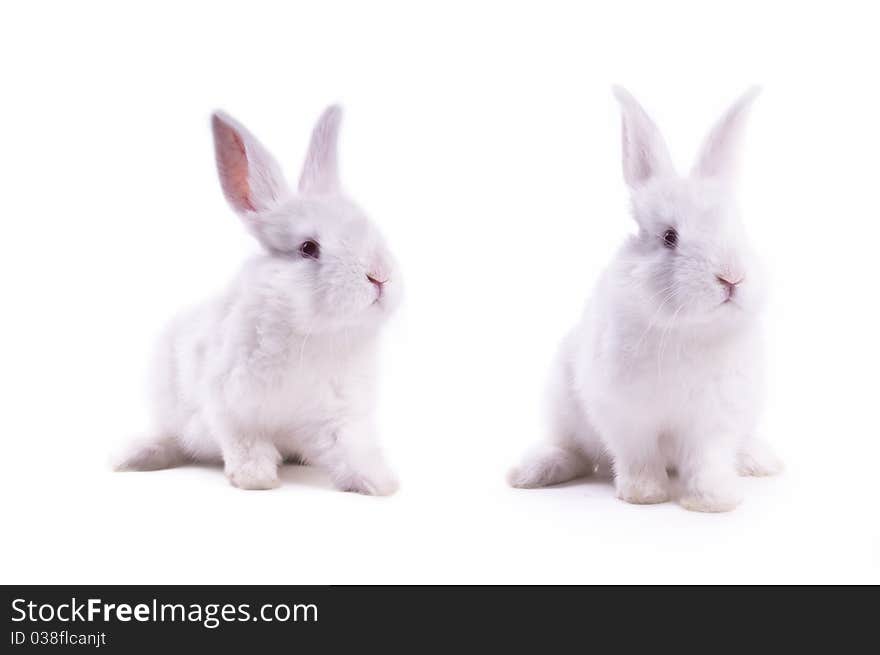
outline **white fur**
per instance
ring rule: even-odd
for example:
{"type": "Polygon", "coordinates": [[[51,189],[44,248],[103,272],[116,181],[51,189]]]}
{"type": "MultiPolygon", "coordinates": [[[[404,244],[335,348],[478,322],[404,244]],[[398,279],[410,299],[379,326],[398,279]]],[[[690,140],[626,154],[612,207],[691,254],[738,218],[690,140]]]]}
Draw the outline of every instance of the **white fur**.
{"type": "Polygon", "coordinates": [[[339,489],[379,495],[393,494],[398,483],[380,453],[373,424],[377,340],[381,326],[400,301],[400,281],[397,267],[379,232],[339,187],[335,152],[340,110],[331,106],[315,127],[297,192],[290,190],[273,158],[248,131],[228,116],[218,113],[212,118],[220,182],[227,199],[262,245],[263,252],[245,264],[229,289],[221,296],[178,317],[161,338],[156,359],[153,392],[155,425],[153,437],[132,447],[116,460],[117,470],[145,470],[163,468],[187,461],[222,462],[231,484],[244,489],[267,489],[279,485],[278,466],[285,459],[304,461],[325,469],[339,489]],[[318,259],[305,257],[299,248],[308,239],[319,243],[318,259]]]}
{"type": "Polygon", "coordinates": [[[778,472],[782,466],[767,445],[754,439],[762,394],[760,315],[763,287],[760,267],[751,251],[731,195],[738,139],[755,90],[749,92],[729,110],[708,136],[694,170],[686,178],[676,174],[659,130],[627,91],[614,89],[622,107],[624,177],[631,189],[633,215],[640,229],[622,247],[601,278],[580,322],[563,342],[550,386],[551,442],[528,456],[508,477],[512,486],[531,487],[557,483],[603,468],[612,468],[618,497],[630,503],[657,503],[670,499],[670,470],[681,478],[680,503],[687,509],[712,512],[732,510],[741,500],[737,475],[765,475],[778,472]],[[667,229],[676,228],[679,242],[673,249],[663,243],[667,229]],[[728,292],[717,276],[740,282],[727,303],[728,292]]]}

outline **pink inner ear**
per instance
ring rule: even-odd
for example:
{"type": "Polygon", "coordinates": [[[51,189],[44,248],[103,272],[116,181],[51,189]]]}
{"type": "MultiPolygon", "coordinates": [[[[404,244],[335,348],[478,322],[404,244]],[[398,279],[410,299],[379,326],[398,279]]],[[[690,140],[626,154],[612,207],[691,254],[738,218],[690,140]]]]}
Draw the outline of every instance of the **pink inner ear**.
{"type": "Polygon", "coordinates": [[[229,202],[239,211],[255,211],[248,178],[248,163],[247,152],[242,138],[235,130],[215,115],[212,120],[215,144],[215,154],[219,177],[224,194],[229,202]]]}

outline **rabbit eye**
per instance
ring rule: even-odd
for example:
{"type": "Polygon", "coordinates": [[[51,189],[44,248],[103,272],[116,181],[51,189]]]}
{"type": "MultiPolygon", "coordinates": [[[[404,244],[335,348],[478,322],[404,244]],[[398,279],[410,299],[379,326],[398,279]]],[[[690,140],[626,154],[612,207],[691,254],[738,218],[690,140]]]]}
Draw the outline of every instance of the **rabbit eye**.
{"type": "Polygon", "coordinates": [[[299,252],[303,257],[311,259],[318,259],[320,255],[320,247],[318,243],[312,240],[307,240],[300,245],[299,252]]]}
{"type": "Polygon", "coordinates": [[[678,232],[674,229],[670,228],[665,231],[662,238],[664,245],[668,248],[673,249],[677,246],[678,242],[678,232]]]}

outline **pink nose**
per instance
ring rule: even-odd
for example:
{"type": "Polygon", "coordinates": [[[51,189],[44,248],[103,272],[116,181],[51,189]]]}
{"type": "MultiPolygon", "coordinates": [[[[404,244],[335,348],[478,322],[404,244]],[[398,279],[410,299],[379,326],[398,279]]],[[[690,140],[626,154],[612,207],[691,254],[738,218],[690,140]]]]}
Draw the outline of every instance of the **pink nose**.
{"type": "Polygon", "coordinates": [[[736,288],[743,280],[743,277],[736,280],[731,280],[729,276],[716,275],[716,279],[727,289],[728,297],[732,297],[734,293],[736,288]]]}
{"type": "Polygon", "coordinates": [[[369,281],[373,284],[380,288],[387,282],[387,279],[383,279],[373,274],[368,273],[366,276],[369,281]]]}

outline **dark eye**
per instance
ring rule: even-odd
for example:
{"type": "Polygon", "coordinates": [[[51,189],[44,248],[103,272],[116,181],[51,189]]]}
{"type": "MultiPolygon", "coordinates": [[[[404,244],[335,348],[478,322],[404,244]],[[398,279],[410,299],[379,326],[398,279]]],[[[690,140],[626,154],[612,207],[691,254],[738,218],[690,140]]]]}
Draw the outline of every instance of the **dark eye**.
{"type": "Polygon", "coordinates": [[[678,232],[674,229],[670,228],[665,231],[663,235],[663,242],[666,247],[672,249],[676,248],[678,241],[678,232]]]}
{"type": "Polygon", "coordinates": [[[311,259],[318,259],[320,255],[320,247],[318,243],[312,240],[307,240],[300,245],[299,252],[303,257],[311,259]]]}

